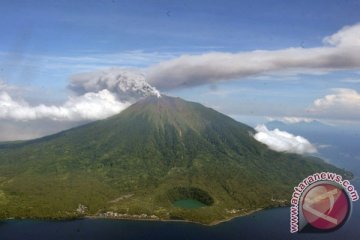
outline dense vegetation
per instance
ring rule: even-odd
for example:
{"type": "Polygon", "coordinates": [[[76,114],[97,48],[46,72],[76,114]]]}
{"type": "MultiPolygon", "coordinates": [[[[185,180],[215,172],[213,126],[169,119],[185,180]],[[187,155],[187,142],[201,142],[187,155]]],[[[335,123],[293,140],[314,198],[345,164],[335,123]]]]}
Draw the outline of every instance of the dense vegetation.
{"type": "Polygon", "coordinates": [[[0,218],[16,217],[35,218],[69,218],[109,211],[120,213],[154,215],[164,219],[187,219],[207,223],[227,218],[256,209],[277,206],[289,200],[293,187],[307,175],[321,171],[331,171],[346,175],[347,173],[316,158],[271,151],[252,137],[253,129],[209,108],[179,99],[164,96],[160,98],[150,97],[138,102],[116,116],[36,140],[4,144],[0,145],[0,218]],[[210,206],[190,210],[174,208],[172,202],[181,193],[195,196],[204,201],[211,201],[210,206]],[[86,211],[76,211],[80,204],[86,207],[86,211]]]}

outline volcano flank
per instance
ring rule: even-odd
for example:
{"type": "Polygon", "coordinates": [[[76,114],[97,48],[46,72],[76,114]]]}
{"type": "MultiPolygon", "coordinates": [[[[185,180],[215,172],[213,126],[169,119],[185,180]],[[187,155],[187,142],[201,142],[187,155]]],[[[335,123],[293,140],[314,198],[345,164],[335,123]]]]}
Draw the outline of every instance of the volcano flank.
{"type": "Polygon", "coordinates": [[[274,152],[254,139],[254,129],[212,109],[200,104],[166,96],[151,96],[137,102],[119,114],[104,120],[94,122],[53,135],[34,140],[0,144],[0,218],[75,218],[84,216],[157,219],[183,219],[208,224],[227,219],[259,209],[288,205],[294,187],[304,178],[316,172],[329,171],[341,174],[345,178],[351,174],[335,167],[318,158],[294,154],[274,152]],[[178,201],[192,204],[190,208],[177,205],[178,201]]]}

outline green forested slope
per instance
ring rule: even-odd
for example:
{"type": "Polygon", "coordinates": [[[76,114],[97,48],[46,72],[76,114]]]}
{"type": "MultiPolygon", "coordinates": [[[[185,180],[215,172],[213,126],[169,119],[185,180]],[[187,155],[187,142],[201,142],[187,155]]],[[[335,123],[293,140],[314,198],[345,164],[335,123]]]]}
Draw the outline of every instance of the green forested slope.
{"type": "Polygon", "coordinates": [[[308,175],[320,171],[332,171],[347,175],[345,172],[316,158],[276,152],[270,150],[252,137],[253,129],[209,108],[177,98],[162,96],[161,98],[149,97],[138,102],[116,116],[36,140],[4,144],[0,145],[0,218],[16,217],[39,218],[64,218],[84,215],[95,215],[105,211],[110,211],[119,213],[155,215],[160,218],[187,219],[207,223],[227,218],[259,208],[271,207],[283,204],[283,200],[289,200],[292,189],[298,182],[308,175]],[[210,206],[189,210],[172,207],[172,202],[180,198],[195,198],[206,203],[210,206]],[[83,214],[76,211],[80,203],[88,209],[83,214]]]}

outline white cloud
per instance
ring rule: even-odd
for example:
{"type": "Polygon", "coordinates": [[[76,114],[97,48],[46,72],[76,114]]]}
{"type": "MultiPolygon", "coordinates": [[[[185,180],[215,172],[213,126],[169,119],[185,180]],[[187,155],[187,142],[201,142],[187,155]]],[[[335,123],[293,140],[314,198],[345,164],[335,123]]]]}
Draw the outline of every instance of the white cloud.
{"type": "Polygon", "coordinates": [[[160,97],[160,92],[146,82],[144,76],[140,71],[132,69],[113,68],[74,75],[69,86],[77,95],[69,97],[63,104],[53,105],[40,104],[35,106],[22,99],[15,98],[14,96],[18,87],[9,85],[0,80],[0,119],[25,121],[30,120],[37,120],[48,119],[56,121],[71,121],[76,122],[102,119],[117,114],[126,108],[132,103],[143,97],[154,95],[160,97]]]}
{"type": "Polygon", "coordinates": [[[360,46],[360,25],[358,22],[358,24],[351,26],[346,26],[336,33],[330,36],[324,38],[323,42],[326,44],[334,46],[345,47],[352,47],[352,46],[356,47],[360,46]]]}
{"type": "Polygon", "coordinates": [[[41,104],[36,106],[32,106],[23,100],[15,100],[5,91],[0,92],[0,119],[28,120],[45,119],[49,119],[61,121],[72,121],[91,120],[102,119],[118,113],[120,112],[131,104],[128,102],[121,102],[117,100],[116,96],[115,96],[107,90],[102,90],[96,93],[90,92],[81,96],[71,97],[63,104],[59,106],[41,104]]]}
{"type": "Polygon", "coordinates": [[[321,117],[337,119],[360,119],[360,94],[356,90],[352,89],[342,88],[332,89],[333,94],[329,94],[321,98],[315,100],[312,107],[309,109],[309,113],[316,116],[321,117]]]}
{"type": "Polygon", "coordinates": [[[320,47],[304,49],[305,48],[290,48],[272,51],[259,50],[250,52],[231,53],[221,52],[214,52],[197,55],[183,55],[177,58],[171,60],[165,61],[151,67],[147,75],[149,83],[160,89],[170,89],[193,86],[225,80],[230,80],[268,73],[287,72],[307,73],[307,74],[347,69],[360,69],[360,24],[345,27],[333,35],[324,38],[325,45],[320,47]]]}
{"type": "Polygon", "coordinates": [[[315,120],[310,118],[296,117],[283,117],[282,119],[285,123],[294,124],[303,122],[308,123],[312,122],[315,120]]]}
{"type": "Polygon", "coordinates": [[[75,92],[79,94],[83,94],[87,92],[97,92],[104,89],[108,90],[114,94],[116,94],[119,99],[123,101],[133,101],[138,99],[141,97],[154,95],[160,97],[160,92],[155,88],[146,82],[144,74],[140,71],[135,69],[111,68],[93,72],[83,73],[72,76],[69,88],[75,92]]]}
{"type": "Polygon", "coordinates": [[[350,83],[360,83],[360,78],[348,78],[340,80],[341,82],[350,83]]]}
{"type": "Polygon", "coordinates": [[[290,116],[286,116],[282,117],[267,117],[265,118],[269,121],[280,121],[284,123],[290,124],[303,123],[310,123],[315,121],[315,119],[309,118],[300,117],[290,116]]]}
{"type": "Polygon", "coordinates": [[[273,150],[280,152],[287,152],[301,154],[309,153],[313,153],[317,152],[316,147],[313,145],[305,138],[300,136],[296,136],[284,131],[280,131],[279,129],[272,130],[268,130],[265,125],[259,125],[255,128],[257,132],[254,136],[256,140],[263,143],[273,150]]]}

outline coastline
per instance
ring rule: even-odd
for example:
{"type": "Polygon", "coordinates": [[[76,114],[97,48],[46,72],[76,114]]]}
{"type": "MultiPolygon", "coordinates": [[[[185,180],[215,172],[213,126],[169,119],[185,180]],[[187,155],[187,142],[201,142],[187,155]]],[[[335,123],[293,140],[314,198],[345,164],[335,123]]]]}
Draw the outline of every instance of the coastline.
{"type": "Polygon", "coordinates": [[[204,223],[191,220],[183,219],[174,219],[156,218],[158,219],[150,218],[145,218],[133,217],[129,214],[128,217],[121,217],[101,216],[93,215],[82,217],[85,219],[100,219],[121,220],[138,221],[167,222],[179,222],[197,224],[210,227],[213,226],[226,222],[227,222],[239,217],[244,217],[252,214],[258,212],[269,209],[271,208],[257,208],[257,209],[241,214],[232,216],[228,218],[211,222],[209,223],[204,223]]]}
{"type": "Polygon", "coordinates": [[[9,217],[11,218],[0,219],[0,222],[4,221],[13,220],[23,220],[56,221],[73,221],[85,219],[91,219],[116,220],[123,221],[121,220],[130,221],[140,221],[163,222],[174,222],[187,223],[196,224],[209,227],[213,226],[230,221],[236,218],[244,217],[258,212],[273,209],[279,208],[290,207],[286,205],[284,206],[270,207],[258,208],[241,214],[235,215],[229,217],[224,219],[218,220],[208,223],[201,222],[193,220],[183,219],[179,219],[155,218],[151,218],[151,216],[147,217],[140,217],[141,215],[112,216],[108,216],[92,215],[79,216],[52,218],[25,218],[19,217],[21,218],[17,218],[9,217]]]}

